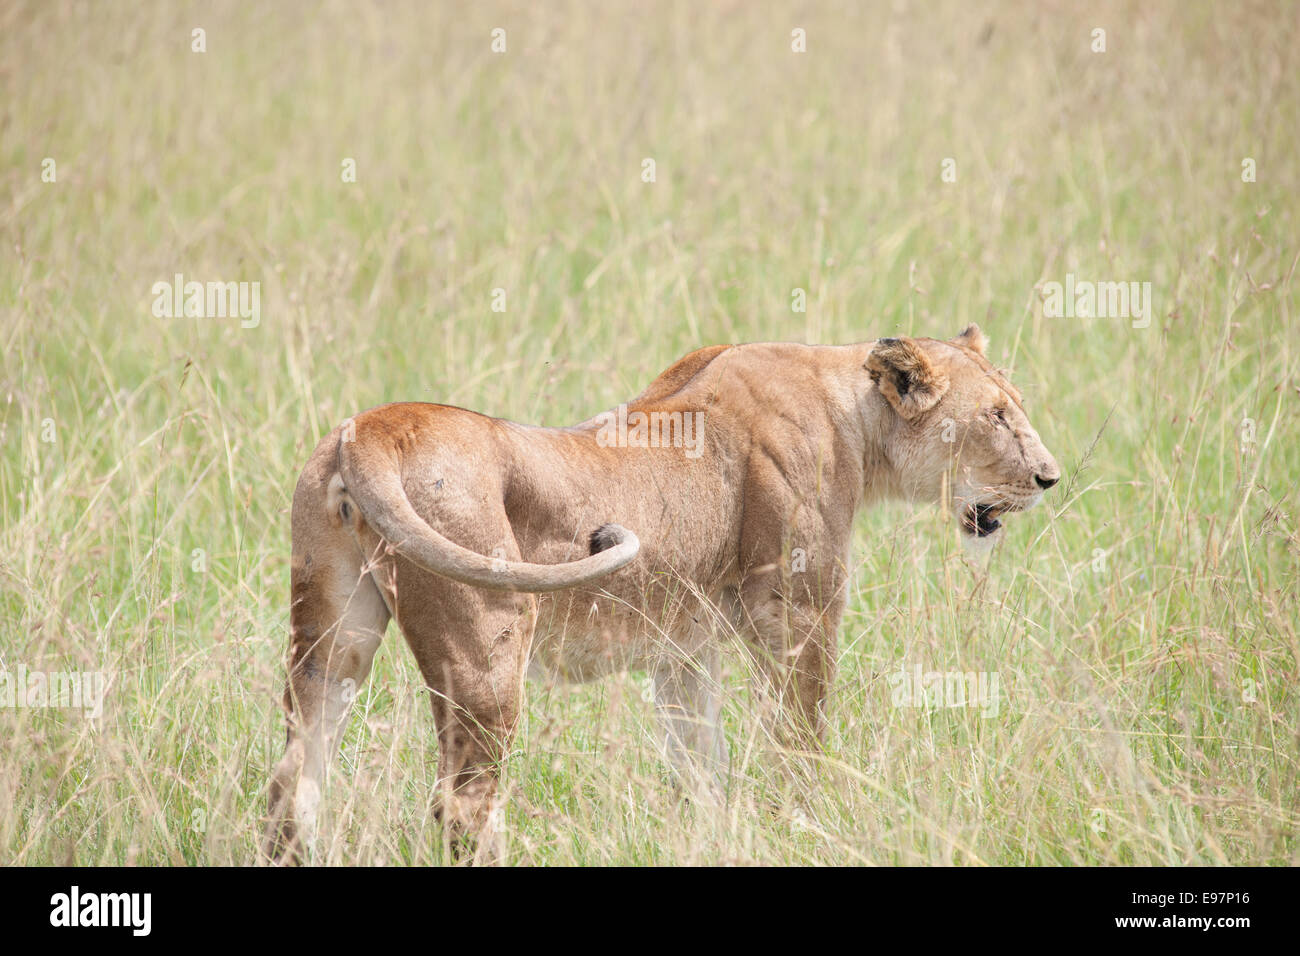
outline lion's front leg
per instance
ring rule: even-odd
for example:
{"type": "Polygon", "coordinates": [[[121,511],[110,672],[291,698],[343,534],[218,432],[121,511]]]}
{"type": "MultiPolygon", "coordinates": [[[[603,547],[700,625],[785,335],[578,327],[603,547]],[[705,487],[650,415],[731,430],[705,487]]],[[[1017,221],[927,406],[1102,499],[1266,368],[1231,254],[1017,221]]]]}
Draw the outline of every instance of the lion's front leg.
{"type": "Polygon", "coordinates": [[[715,641],[711,639],[694,654],[669,653],[658,661],[652,671],[656,711],[664,733],[664,754],[690,793],[710,803],[721,804],[724,798],[729,756],[726,739],[721,726],[721,674],[719,649],[715,641]]]}
{"type": "Polygon", "coordinates": [[[758,695],[762,702],[763,715],[774,740],[782,750],[809,753],[819,751],[826,728],[826,699],[834,678],[837,652],[837,633],[845,601],[834,592],[824,605],[811,599],[808,593],[797,588],[790,594],[775,580],[765,575],[746,583],[741,592],[746,634],[752,646],[759,673],[758,695]]]}

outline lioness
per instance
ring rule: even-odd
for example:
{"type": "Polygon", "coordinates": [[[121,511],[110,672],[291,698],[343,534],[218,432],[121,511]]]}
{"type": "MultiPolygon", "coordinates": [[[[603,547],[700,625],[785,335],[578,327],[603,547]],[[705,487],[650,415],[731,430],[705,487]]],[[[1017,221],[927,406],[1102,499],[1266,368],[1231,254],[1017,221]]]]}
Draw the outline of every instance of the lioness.
{"type": "Polygon", "coordinates": [[[974,324],[954,339],[892,338],[841,347],[765,344],[706,347],[681,358],[627,406],[570,428],[535,428],[440,404],[402,403],[373,408],[336,428],[316,447],[297,484],[292,505],[292,594],[287,747],[271,781],[265,850],[274,860],[301,860],[320,797],[320,783],[358,684],[366,678],[390,617],[397,620],[430,689],[439,742],[437,812],[454,834],[481,835],[490,828],[499,765],[517,725],[526,670],[584,682],[625,668],[650,670],[670,761],[686,775],[706,778],[725,769],[728,749],[718,725],[718,623],[737,629],[751,645],[790,746],[813,749],[823,729],[822,702],[832,678],[854,512],[887,496],[948,505],[968,538],[987,539],[999,532],[1001,516],[1032,507],[1061,475],[1026,416],[1019,392],[985,359],[985,339],[974,324]]]}

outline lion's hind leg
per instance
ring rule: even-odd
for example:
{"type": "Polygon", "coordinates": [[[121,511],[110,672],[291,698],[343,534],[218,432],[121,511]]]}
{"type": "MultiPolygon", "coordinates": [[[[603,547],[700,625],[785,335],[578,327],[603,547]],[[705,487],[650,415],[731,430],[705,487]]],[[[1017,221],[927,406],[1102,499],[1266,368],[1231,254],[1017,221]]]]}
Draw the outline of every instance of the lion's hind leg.
{"type": "MultiPolygon", "coordinates": [[[[304,863],[311,843],[324,774],[334,754],[350,707],[369,672],[389,619],[389,610],[374,582],[353,530],[341,518],[337,501],[329,495],[328,477],[310,463],[294,496],[293,521],[291,636],[288,679],[283,700],[289,724],[285,751],[271,778],[263,852],[273,863],[304,863]]],[[[354,510],[346,516],[353,522],[359,520],[354,510]]]]}

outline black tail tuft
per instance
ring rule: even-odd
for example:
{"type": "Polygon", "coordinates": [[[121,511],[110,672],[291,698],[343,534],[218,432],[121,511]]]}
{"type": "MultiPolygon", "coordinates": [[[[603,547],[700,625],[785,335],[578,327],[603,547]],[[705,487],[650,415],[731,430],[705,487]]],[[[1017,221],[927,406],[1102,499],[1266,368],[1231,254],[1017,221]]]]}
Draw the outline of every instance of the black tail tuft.
{"type": "Polygon", "coordinates": [[[590,554],[594,555],[614,547],[622,541],[621,529],[617,525],[605,524],[594,530],[590,536],[590,554]]]}

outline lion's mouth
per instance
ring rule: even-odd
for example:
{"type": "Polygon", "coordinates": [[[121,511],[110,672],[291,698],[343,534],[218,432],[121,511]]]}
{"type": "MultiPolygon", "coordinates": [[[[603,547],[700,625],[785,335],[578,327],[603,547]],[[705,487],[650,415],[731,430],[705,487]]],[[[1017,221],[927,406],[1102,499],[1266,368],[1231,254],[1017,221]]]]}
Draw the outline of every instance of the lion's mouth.
{"type": "Polygon", "coordinates": [[[996,505],[982,504],[976,504],[965,509],[962,514],[962,525],[965,532],[976,537],[987,537],[998,531],[1003,526],[997,518],[1007,510],[996,505]]]}
{"type": "Polygon", "coordinates": [[[961,524],[964,532],[974,537],[985,538],[994,534],[1003,527],[1000,519],[1008,514],[1028,510],[1036,505],[1041,495],[1028,499],[1017,499],[999,495],[994,502],[977,503],[966,506],[961,512],[961,524]]]}

